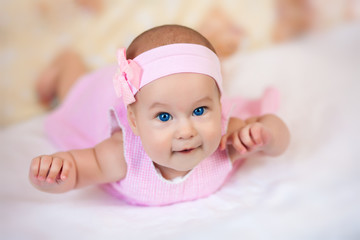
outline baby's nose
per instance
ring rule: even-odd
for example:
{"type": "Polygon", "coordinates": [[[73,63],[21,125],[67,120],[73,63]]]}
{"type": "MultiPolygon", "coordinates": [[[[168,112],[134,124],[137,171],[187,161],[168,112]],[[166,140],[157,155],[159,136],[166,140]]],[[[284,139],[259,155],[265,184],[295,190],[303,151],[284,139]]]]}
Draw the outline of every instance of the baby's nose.
{"type": "Polygon", "coordinates": [[[176,139],[188,139],[193,137],[196,136],[197,132],[195,128],[191,122],[192,121],[186,120],[185,120],[180,123],[177,129],[176,139]]]}

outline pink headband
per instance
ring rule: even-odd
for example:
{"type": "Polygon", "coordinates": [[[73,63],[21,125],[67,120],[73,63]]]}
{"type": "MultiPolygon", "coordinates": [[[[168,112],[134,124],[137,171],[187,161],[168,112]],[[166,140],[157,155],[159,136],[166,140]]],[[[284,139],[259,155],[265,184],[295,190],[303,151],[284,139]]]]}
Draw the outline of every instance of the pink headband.
{"type": "Polygon", "coordinates": [[[207,75],[211,77],[215,80],[220,91],[222,94],[222,79],[220,62],[216,54],[208,48],[204,46],[196,44],[179,44],[172,44],[159,47],[152,49],[141,54],[132,60],[127,60],[125,47],[118,50],[118,60],[119,68],[113,79],[115,91],[118,97],[122,96],[126,106],[136,101],[134,96],[142,87],[151,82],[162,77],[177,73],[198,73],[207,75]]]}

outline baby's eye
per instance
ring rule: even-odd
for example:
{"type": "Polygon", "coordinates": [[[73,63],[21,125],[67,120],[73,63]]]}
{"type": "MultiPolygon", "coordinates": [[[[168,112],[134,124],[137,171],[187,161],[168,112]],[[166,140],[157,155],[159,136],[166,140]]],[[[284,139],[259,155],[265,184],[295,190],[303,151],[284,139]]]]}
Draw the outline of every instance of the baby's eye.
{"type": "Polygon", "coordinates": [[[199,107],[197,108],[193,111],[193,115],[198,116],[199,116],[203,115],[205,111],[205,107],[199,107]]]}
{"type": "Polygon", "coordinates": [[[159,120],[164,122],[168,121],[173,117],[168,113],[165,112],[158,114],[157,117],[159,120]]]}

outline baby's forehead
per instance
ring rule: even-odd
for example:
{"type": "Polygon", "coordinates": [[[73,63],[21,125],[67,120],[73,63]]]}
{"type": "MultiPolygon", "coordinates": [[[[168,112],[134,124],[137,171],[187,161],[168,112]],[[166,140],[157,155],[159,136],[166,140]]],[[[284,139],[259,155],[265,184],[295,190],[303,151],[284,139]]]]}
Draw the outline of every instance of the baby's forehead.
{"type": "Polygon", "coordinates": [[[185,101],[189,103],[193,101],[197,101],[200,99],[216,100],[220,98],[220,92],[214,79],[208,75],[196,73],[176,73],[158,79],[150,83],[142,88],[137,94],[137,100],[141,102],[143,101],[148,102],[160,102],[177,103],[180,101],[185,101]]]}

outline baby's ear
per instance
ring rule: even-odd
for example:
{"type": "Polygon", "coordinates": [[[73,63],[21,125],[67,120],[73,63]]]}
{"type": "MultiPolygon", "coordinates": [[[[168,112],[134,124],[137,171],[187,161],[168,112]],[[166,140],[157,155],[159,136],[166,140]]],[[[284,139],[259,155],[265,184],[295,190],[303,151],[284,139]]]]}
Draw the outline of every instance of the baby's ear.
{"type": "Polygon", "coordinates": [[[132,106],[128,106],[127,109],[127,116],[128,122],[131,128],[133,133],[138,136],[139,136],[139,132],[137,127],[136,118],[134,110],[132,106]]]}

